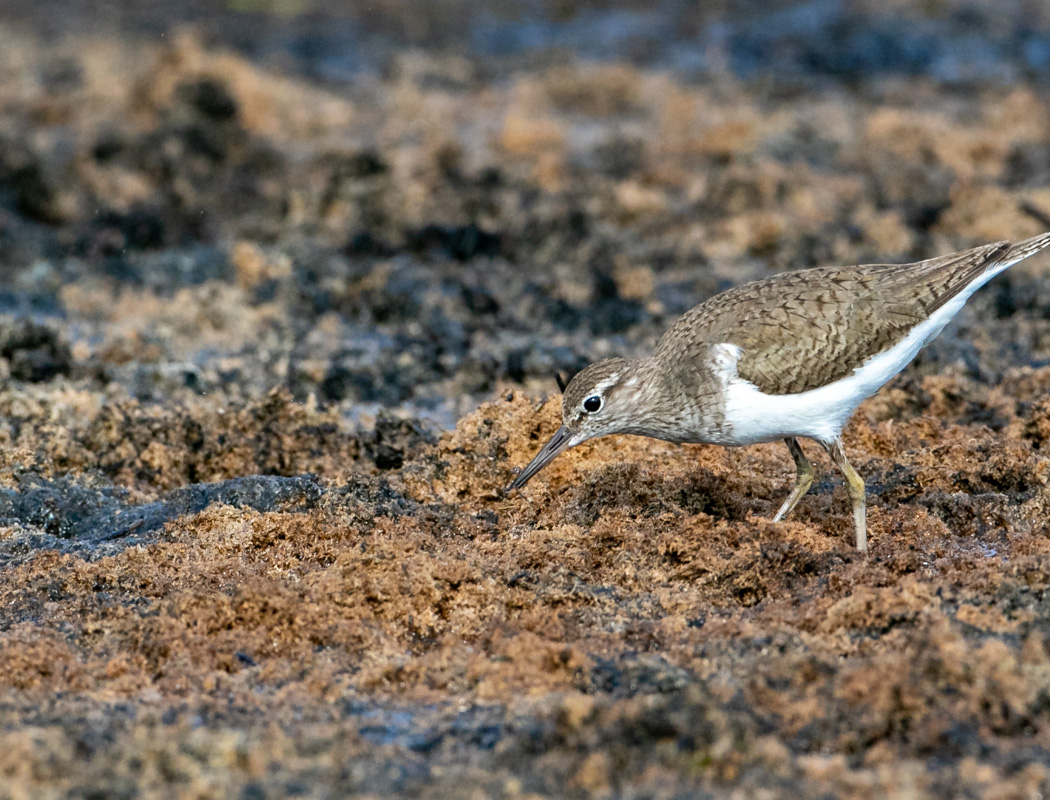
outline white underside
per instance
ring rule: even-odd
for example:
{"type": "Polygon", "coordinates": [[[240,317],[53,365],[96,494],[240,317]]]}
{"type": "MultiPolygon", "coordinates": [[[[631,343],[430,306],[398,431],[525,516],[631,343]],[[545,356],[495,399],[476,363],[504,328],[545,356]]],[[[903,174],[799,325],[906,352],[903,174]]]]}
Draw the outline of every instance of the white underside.
{"type": "Polygon", "coordinates": [[[1017,261],[996,264],[915,328],[898,344],[870,358],[849,376],[817,389],[789,395],[769,395],[762,392],[753,384],[737,376],[735,365],[742,351],[736,344],[716,344],[716,359],[725,365],[725,413],[733,444],[743,445],[777,440],[790,436],[807,437],[828,443],[837,439],[849,418],[863,400],[869,397],[905,367],[923,347],[939,334],[975,291],[1017,261]]]}

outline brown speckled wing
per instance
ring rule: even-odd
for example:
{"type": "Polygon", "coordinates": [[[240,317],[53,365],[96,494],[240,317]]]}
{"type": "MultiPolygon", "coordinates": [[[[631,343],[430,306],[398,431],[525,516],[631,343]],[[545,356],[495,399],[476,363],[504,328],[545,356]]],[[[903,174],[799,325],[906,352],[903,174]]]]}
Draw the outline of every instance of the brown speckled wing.
{"type": "Polygon", "coordinates": [[[914,327],[994,264],[1015,256],[1022,258],[1048,244],[1050,238],[1043,237],[1018,244],[1012,252],[1009,243],[998,243],[909,265],[872,265],[842,268],[820,268],[778,275],[729,290],[687,312],[662,338],[654,355],[669,364],[685,365],[685,361],[702,360],[709,345],[727,341],[742,348],[737,373],[767,394],[791,394],[816,388],[846,376],[872,356],[896,344],[914,327]]]}

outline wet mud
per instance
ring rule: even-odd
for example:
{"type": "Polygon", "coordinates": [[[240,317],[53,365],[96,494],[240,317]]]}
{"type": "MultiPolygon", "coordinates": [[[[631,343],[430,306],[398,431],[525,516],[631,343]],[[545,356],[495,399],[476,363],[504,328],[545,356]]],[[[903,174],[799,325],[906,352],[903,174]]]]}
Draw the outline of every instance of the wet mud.
{"type": "Polygon", "coordinates": [[[1036,256],[991,282],[907,371],[862,406],[844,435],[847,453],[868,484],[870,556],[856,554],[843,481],[817,447],[808,448],[819,477],[788,522],[769,522],[793,481],[792,459],[780,443],[733,450],[620,437],[590,442],[560,457],[516,495],[501,491],[559,424],[555,372],[570,375],[597,357],[644,354],[679,313],[723,288],[789,268],[909,260],[1050,229],[1050,21],[1037,9],[989,4],[755,4],[750,13],[550,6],[522,19],[479,3],[462,30],[428,2],[412,13],[385,2],[368,18],[318,2],[303,10],[201,3],[92,20],[92,4],[65,4],[52,16],[14,2],[0,22],[0,797],[826,797],[1039,797],[1050,789],[1050,257],[1036,256]]]}

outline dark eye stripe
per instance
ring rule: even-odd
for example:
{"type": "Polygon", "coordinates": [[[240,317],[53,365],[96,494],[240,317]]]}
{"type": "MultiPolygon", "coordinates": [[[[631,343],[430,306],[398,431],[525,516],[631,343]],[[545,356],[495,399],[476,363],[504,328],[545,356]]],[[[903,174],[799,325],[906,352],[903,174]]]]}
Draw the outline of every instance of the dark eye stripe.
{"type": "Polygon", "coordinates": [[[602,403],[601,398],[597,396],[593,396],[586,399],[583,404],[583,409],[589,413],[594,413],[600,410],[602,403]]]}

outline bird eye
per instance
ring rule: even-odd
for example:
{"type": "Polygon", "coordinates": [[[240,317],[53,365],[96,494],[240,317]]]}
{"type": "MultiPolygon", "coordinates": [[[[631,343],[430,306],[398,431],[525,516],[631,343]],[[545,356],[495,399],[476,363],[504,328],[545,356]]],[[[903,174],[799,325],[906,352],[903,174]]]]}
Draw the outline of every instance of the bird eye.
{"type": "Polygon", "coordinates": [[[602,401],[600,397],[596,396],[591,396],[584,401],[583,406],[584,410],[589,413],[594,413],[599,411],[602,406],[602,401]]]}

